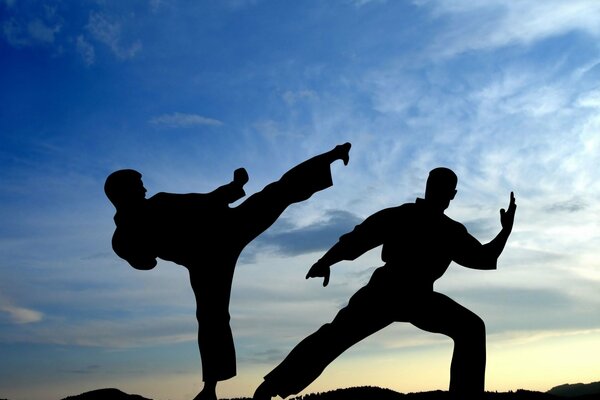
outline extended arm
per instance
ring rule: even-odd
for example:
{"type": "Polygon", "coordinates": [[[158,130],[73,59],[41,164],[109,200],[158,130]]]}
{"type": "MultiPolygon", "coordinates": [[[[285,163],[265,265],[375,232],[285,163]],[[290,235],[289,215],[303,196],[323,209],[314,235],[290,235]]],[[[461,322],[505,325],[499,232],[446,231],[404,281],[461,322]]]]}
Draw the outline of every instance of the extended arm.
{"type": "Polygon", "coordinates": [[[331,266],[343,260],[353,260],[368,251],[382,244],[383,242],[383,235],[386,226],[382,225],[386,222],[385,209],[369,217],[362,223],[356,226],[354,230],[340,237],[339,241],[325,253],[325,255],[314,264],[307,273],[306,278],[324,277],[323,286],[327,286],[329,282],[331,266]]]}

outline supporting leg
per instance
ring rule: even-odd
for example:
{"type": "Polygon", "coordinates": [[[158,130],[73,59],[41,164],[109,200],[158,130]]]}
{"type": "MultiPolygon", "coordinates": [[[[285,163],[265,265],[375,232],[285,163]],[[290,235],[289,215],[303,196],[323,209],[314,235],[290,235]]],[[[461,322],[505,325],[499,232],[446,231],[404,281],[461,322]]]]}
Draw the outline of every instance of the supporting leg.
{"type": "MultiPolygon", "coordinates": [[[[236,375],[236,367],[235,350],[230,323],[230,317],[228,309],[231,286],[232,270],[228,272],[226,263],[221,263],[217,272],[210,273],[199,268],[194,269],[190,268],[190,278],[196,301],[196,315],[198,322],[198,342],[202,364],[204,387],[200,393],[196,396],[195,400],[216,400],[216,382],[228,379],[236,375]]],[[[215,263],[207,262],[208,266],[214,268],[215,263]]]]}
{"type": "Polygon", "coordinates": [[[217,382],[215,381],[205,381],[204,386],[202,390],[194,399],[195,400],[217,400],[216,389],[217,382]]]}
{"type": "Polygon", "coordinates": [[[480,398],[484,392],[486,353],[485,326],[482,320],[474,313],[444,295],[435,292],[418,306],[419,314],[410,320],[415,326],[426,331],[445,334],[454,340],[454,348],[450,373],[449,391],[464,398],[480,398]]]}
{"type": "Polygon", "coordinates": [[[393,322],[385,306],[376,301],[376,294],[365,287],[354,295],[347,306],[339,312],[332,322],[324,325],[318,330],[299,343],[290,353],[281,364],[266,376],[264,382],[259,386],[254,395],[254,400],[268,400],[277,394],[283,398],[301,391],[316,379],[330,363],[350,347],[393,322]]]}

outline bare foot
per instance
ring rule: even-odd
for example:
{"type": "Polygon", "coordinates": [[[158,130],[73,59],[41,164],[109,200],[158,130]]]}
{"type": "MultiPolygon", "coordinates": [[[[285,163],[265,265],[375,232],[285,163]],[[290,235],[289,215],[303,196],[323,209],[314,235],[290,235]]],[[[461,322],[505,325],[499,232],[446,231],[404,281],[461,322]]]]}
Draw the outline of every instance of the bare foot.
{"type": "Polygon", "coordinates": [[[192,400],[217,400],[217,397],[215,393],[208,394],[203,391],[202,391],[192,400]]]}
{"type": "Polygon", "coordinates": [[[213,387],[207,387],[205,386],[202,390],[193,400],[217,400],[216,389],[213,387]]]}
{"type": "Polygon", "coordinates": [[[253,396],[253,400],[270,400],[274,396],[271,392],[271,391],[266,382],[262,382],[256,390],[253,396]]]}
{"type": "Polygon", "coordinates": [[[343,161],[344,165],[347,165],[349,161],[349,153],[351,146],[352,145],[348,142],[345,143],[341,145],[337,145],[334,149],[334,151],[337,157],[343,161]]]}

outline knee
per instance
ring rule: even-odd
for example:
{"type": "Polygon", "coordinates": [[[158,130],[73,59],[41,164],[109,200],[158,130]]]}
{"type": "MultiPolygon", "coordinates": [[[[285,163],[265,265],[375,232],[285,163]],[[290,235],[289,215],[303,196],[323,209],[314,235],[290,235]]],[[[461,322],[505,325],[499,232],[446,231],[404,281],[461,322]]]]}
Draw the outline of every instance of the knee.
{"type": "Polygon", "coordinates": [[[451,336],[454,341],[459,341],[478,342],[482,340],[485,342],[486,329],[484,321],[480,317],[473,313],[459,323],[451,336]]]}
{"type": "Polygon", "coordinates": [[[475,334],[479,336],[485,336],[486,330],[485,324],[483,320],[478,316],[474,314],[473,314],[470,319],[469,323],[468,323],[470,328],[474,333],[475,334]]]}
{"type": "Polygon", "coordinates": [[[334,345],[335,341],[339,339],[340,333],[335,331],[335,327],[330,323],[326,323],[320,327],[320,328],[308,337],[306,339],[313,343],[327,343],[328,347],[334,345]]]}

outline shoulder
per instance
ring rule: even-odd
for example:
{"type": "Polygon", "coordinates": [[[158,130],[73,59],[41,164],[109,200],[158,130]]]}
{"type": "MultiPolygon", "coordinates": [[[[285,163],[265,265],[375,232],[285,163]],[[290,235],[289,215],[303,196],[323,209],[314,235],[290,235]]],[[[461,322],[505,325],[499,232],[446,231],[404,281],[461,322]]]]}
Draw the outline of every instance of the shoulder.
{"type": "Polygon", "coordinates": [[[383,209],[384,210],[382,210],[378,212],[388,216],[389,216],[402,214],[406,212],[409,212],[415,209],[415,203],[405,203],[400,205],[383,209]]]}
{"type": "Polygon", "coordinates": [[[397,206],[399,207],[392,207],[386,208],[376,212],[369,217],[370,218],[388,218],[398,214],[402,206],[397,206]]]}
{"type": "Polygon", "coordinates": [[[397,220],[401,219],[410,214],[411,209],[410,204],[404,204],[399,206],[391,207],[383,209],[373,214],[366,219],[365,222],[369,221],[371,223],[383,224],[392,223],[397,220]]]}
{"type": "Polygon", "coordinates": [[[468,234],[467,228],[461,223],[449,217],[444,214],[444,221],[447,226],[454,231],[459,234],[468,234]]]}
{"type": "Polygon", "coordinates": [[[147,200],[148,207],[152,210],[168,208],[179,206],[186,204],[195,199],[195,194],[177,194],[173,193],[159,192],[147,200]]]}
{"type": "Polygon", "coordinates": [[[385,218],[394,219],[402,218],[402,219],[406,218],[415,214],[418,208],[415,203],[405,203],[398,206],[387,208],[380,211],[381,216],[385,218]]]}
{"type": "Polygon", "coordinates": [[[163,192],[159,192],[154,195],[146,200],[151,204],[159,202],[162,202],[178,198],[181,195],[170,193],[163,192]]]}

